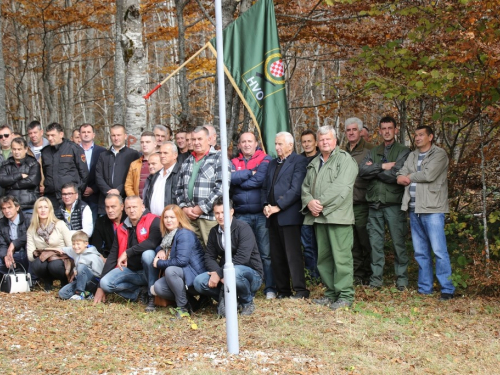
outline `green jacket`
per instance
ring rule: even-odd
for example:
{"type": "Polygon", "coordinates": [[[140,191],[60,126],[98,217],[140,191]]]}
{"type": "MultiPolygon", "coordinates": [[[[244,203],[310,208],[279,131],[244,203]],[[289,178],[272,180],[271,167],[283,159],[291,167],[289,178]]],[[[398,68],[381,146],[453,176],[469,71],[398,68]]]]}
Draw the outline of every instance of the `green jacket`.
{"type": "MultiPolygon", "coordinates": [[[[374,146],[373,144],[366,142],[362,137],[351,151],[349,143],[346,144],[345,149],[354,159],[357,163],[359,167],[359,165],[374,146]]],[[[360,177],[358,173],[354,186],[353,199],[353,204],[366,204],[366,194],[369,183],[369,181],[360,177]]]]}
{"type": "Polygon", "coordinates": [[[353,187],[358,171],[357,163],[347,152],[336,147],[329,157],[326,163],[319,170],[320,162],[320,155],[316,156],[308,165],[305,179],[302,185],[301,197],[302,201],[302,213],[306,215],[304,222],[305,225],[312,225],[313,223],[328,224],[338,224],[349,225],[354,224],[353,201],[353,187]],[[307,205],[312,199],[318,199],[323,206],[323,211],[318,217],[314,217],[310,212],[307,205]]]}
{"type": "Polygon", "coordinates": [[[383,160],[385,148],[384,144],[380,144],[371,150],[359,166],[359,176],[370,181],[367,192],[366,198],[372,207],[401,204],[404,191],[404,187],[397,184],[397,173],[403,166],[410,152],[409,148],[395,141],[390,147],[386,160],[383,160]],[[394,167],[389,170],[382,169],[382,163],[395,162],[394,167]],[[373,164],[367,165],[368,161],[373,164]]]}

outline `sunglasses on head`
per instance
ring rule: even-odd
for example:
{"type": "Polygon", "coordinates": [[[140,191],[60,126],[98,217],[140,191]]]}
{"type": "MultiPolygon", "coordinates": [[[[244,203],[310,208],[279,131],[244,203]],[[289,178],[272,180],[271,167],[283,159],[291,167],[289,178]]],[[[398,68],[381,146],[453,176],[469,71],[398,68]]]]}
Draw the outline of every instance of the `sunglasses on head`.
{"type": "Polygon", "coordinates": [[[7,138],[11,137],[10,136],[10,134],[0,134],[0,139],[7,138]]]}

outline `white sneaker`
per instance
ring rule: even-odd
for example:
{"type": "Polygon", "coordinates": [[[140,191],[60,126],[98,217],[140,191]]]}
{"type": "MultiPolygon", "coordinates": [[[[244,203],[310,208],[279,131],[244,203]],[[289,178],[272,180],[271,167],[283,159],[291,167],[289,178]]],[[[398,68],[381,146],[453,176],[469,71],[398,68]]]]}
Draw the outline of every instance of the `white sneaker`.
{"type": "Polygon", "coordinates": [[[276,299],[277,296],[275,292],[267,292],[266,294],[266,298],[267,300],[276,299]]]}
{"type": "Polygon", "coordinates": [[[73,295],[74,296],[70,297],[70,300],[76,300],[80,301],[85,299],[80,295],[75,295],[77,294],[73,295]]]}

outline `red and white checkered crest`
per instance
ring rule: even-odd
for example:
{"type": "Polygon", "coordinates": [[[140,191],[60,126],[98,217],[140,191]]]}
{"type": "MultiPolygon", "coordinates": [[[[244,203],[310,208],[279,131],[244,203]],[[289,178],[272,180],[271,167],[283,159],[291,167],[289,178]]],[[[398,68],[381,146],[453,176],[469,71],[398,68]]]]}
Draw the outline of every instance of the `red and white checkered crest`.
{"type": "Polygon", "coordinates": [[[284,68],[282,60],[281,59],[276,61],[271,65],[270,70],[271,75],[277,78],[279,78],[283,77],[284,73],[284,68]]]}

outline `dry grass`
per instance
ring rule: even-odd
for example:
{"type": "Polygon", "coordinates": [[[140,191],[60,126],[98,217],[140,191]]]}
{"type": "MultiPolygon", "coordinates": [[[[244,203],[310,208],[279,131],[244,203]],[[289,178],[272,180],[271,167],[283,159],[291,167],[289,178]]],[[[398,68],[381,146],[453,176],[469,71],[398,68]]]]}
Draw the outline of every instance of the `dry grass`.
{"type": "MultiPolygon", "coordinates": [[[[500,304],[495,300],[460,298],[441,304],[436,297],[422,297],[411,291],[401,293],[388,288],[374,294],[359,287],[356,302],[351,310],[334,312],[306,301],[282,300],[265,301],[260,294],[256,299],[257,309],[255,315],[239,318],[240,356],[231,356],[226,353],[225,320],[216,318],[211,308],[192,316],[198,328],[194,330],[188,320],[173,320],[167,308],[151,314],[143,313],[143,306],[120,301],[95,307],[89,302],[60,301],[55,293],[34,292],[17,295],[0,294],[1,317],[0,374],[161,374],[165,373],[188,374],[276,374],[399,374],[404,373],[427,374],[499,374],[500,353],[499,333],[500,304]]],[[[322,291],[317,287],[314,293],[317,297],[322,291]]]]}

